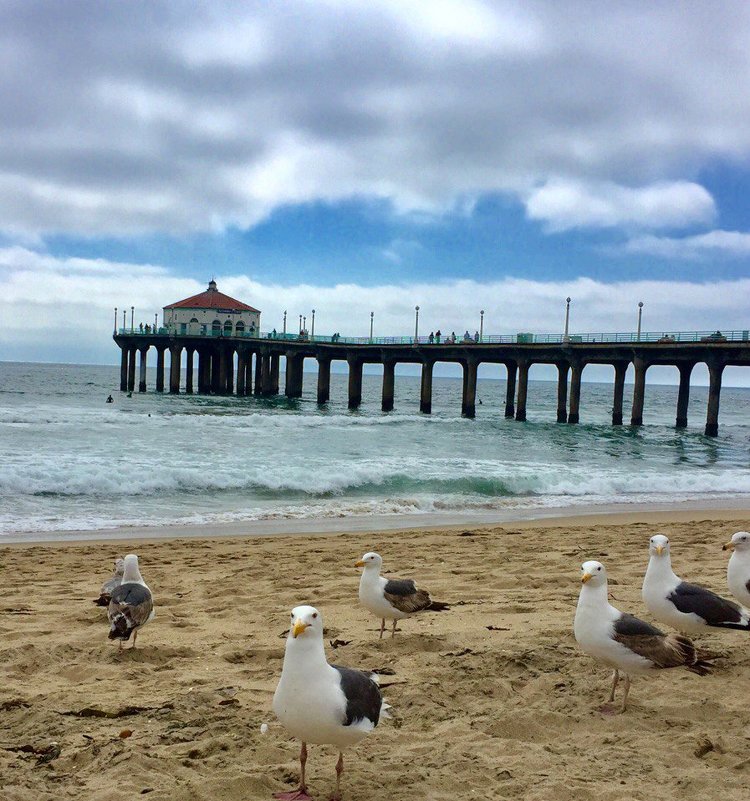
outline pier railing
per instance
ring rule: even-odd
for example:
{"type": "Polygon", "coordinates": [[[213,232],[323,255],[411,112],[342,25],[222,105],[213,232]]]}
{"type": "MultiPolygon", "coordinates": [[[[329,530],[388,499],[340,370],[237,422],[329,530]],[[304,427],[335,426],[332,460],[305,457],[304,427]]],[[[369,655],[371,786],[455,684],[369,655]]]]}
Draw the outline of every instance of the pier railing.
{"type": "Polygon", "coordinates": [[[272,332],[238,332],[226,333],[222,330],[207,330],[200,332],[174,332],[167,327],[145,330],[139,328],[121,327],[115,333],[126,336],[151,336],[155,335],[185,337],[204,337],[210,339],[224,338],[319,343],[324,344],[337,343],[351,345],[435,345],[540,344],[650,343],[735,342],[750,342],[750,330],[700,331],[620,332],[605,332],[572,334],[566,337],[561,334],[521,332],[513,334],[493,334],[480,337],[460,335],[431,335],[415,337],[355,337],[338,335],[314,335],[272,332]]]}

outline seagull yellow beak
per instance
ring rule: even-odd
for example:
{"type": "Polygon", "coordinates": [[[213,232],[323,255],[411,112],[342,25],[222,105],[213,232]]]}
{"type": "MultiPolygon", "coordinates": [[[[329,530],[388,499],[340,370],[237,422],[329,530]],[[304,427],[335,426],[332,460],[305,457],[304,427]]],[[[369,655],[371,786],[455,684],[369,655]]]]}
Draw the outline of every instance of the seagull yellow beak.
{"type": "Polygon", "coordinates": [[[735,545],[736,544],[731,541],[723,545],[722,550],[735,550],[735,545]]]}
{"type": "Polygon", "coordinates": [[[364,567],[366,563],[362,560],[358,560],[355,564],[355,567],[364,567]]]}
{"type": "Polygon", "coordinates": [[[655,550],[656,554],[660,556],[663,554],[664,550],[664,546],[660,545],[656,545],[655,550]]]}
{"type": "Polygon", "coordinates": [[[303,633],[310,624],[305,623],[298,619],[294,623],[292,631],[293,638],[297,638],[301,634],[303,633]]]}
{"type": "Polygon", "coordinates": [[[581,578],[581,583],[586,583],[593,577],[592,574],[588,573],[584,573],[581,578]]]}

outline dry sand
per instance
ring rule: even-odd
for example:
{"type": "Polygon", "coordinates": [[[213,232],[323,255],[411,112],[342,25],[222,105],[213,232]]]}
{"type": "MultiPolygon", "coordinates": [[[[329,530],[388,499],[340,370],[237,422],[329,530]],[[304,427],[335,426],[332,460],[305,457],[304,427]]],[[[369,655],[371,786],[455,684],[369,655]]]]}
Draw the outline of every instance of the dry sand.
{"type": "MultiPolygon", "coordinates": [[[[343,796],[351,801],[494,798],[566,801],[694,798],[745,801],[750,783],[750,635],[723,631],[701,638],[701,645],[720,653],[713,676],[702,678],[679,669],[634,680],[629,711],[619,716],[599,711],[609,687],[610,672],[579,651],[571,633],[581,561],[592,557],[607,563],[615,605],[649,619],[639,598],[649,535],[657,529],[671,536],[676,572],[726,594],[724,541],[736,530],[750,527],[748,515],[693,515],[693,519],[601,518],[447,530],[294,537],[138,541],[135,549],[156,599],[158,617],[140,633],[137,650],[120,653],[107,638],[106,611],[91,604],[115,556],[130,549],[110,542],[6,547],[0,550],[0,792],[3,801],[94,800],[209,801],[269,799],[273,792],[292,788],[297,778],[297,745],[274,720],[270,702],[281,667],[289,609],[309,601],[323,612],[329,641],[344,641],[328,657],[340,664],[383,670],[384,692],[394,716],[348,753],[343,796]],[[395,639],[377,640],[377,622],[358,606],[356,559],[371,548],[380,551],[391,574],[416,577],[438,599],[454,603],[451,612],[425,614],[403,623],[395,639]],[[55,740],[60,754],[49,762],[37,755],[55,740]]],[[[334,787],[334,750],[313,746],[308,764],[311,795],[328,799],[334,787]]]]}

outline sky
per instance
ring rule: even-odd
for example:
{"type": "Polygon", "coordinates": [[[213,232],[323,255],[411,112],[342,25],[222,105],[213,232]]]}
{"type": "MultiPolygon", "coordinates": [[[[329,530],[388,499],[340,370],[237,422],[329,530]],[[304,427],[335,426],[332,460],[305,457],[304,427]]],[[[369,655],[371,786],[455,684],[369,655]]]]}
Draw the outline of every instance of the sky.
{"type": "MultiPolygon", "coordinates": [[[[412,333],[417,304],[423,331],[476,330],[483,308],[486,333],[561,332],[567,295],[571,297],[571,332],[633,331],[641,300],[645,332],[750,329],[750,4],[743,2],[504,2],[497,0],[297,0],[288,2],[7,0],[0,4],[0,359],[116,364],[120,355],[111,338],[115,308],[135,306],[136,321],[150,322],[163,306],[201,291],[213,276],[220,290],[261,309],[263,329],[280,328],[284,309],[294,319],[316,308],[316,333],[368,334],[371,311],[377,336],[412,333]]],[[[736,370],[732,382],[750,385],[750,371],[736,370]]]]}

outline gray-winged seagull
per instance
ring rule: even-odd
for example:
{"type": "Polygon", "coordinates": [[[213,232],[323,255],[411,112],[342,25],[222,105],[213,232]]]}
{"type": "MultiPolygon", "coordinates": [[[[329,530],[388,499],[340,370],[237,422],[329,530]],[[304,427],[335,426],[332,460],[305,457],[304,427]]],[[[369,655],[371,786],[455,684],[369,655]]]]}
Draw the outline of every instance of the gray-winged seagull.
{"type": "Polygon", "coordinates": [[[115,561],[113,575],[106,581],[102,585],[99,598],[92,602],[99,606],[108,606],[111,599],[112,592],[121,584],[124,567],[124,558],[117,558],[115,561]]]}
{"type": "Polygon", "coordinates": [[[729,542],[723,546],[723,550],[729,550],[733,552],[729,560],[727,568],[727,578],[729,589],[737,600],[746,607],[750,607],[750,532],[742,531],[735,533],[729,542]]]}
{"type": "Polygon", "coordinates": [[[153,597],[150,590],[144,581],[139,570],[137,555],[130,554],[125,557],[122,583],[113,591],[108,610],[108,616],[110,623],[109,639],[119,639],[119,647],[133,635],[132,647],[135,647],[138,630],[154,617],[153,597]]]}

